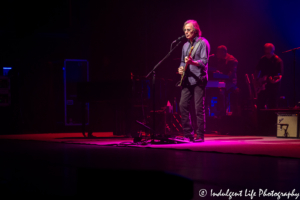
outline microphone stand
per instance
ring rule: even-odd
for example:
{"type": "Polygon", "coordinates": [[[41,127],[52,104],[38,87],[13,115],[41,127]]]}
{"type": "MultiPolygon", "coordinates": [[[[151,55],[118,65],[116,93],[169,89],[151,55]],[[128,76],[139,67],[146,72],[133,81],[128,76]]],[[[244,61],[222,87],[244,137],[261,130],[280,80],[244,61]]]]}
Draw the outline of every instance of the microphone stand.
{"type": "Polygon", "coordinates": [[[296,76],[295,78],[296,74],[296,50],[300,49],[300,47],[296,47],[298,48],[295,48],[282,52],[283,53],[291,52],[292,50],[293,54],[293,71],[294,75],[293,80],[293,96],[294,94],[293,101],[293,105],[294,107],[292,108],[296,108],[298,107],[296,101],[296,93],[295,80],[296,76]]]}
{"type": "Polygon", "coordinates": [[[152,136],[151,140],[152,138],[152,143],[154,143],[155,137],[155,75],[156,77],[155,71],[157,67],[161,65],[161,64],[165,59],[169,57],[174,50],[175,49],[176,49],[181,42],[181,39],[173,49],[172,47],[173,43],[177,41],[172,42],[170,51],[168,53],[159,63],[155,65],[153,69],[147,74],[146,78],[147,78],[152,74],[153,74],[152,81],[152,97],[153,95],[152,99],[153,103],[152,101],[153,107],[153,119],[152,136]]]}

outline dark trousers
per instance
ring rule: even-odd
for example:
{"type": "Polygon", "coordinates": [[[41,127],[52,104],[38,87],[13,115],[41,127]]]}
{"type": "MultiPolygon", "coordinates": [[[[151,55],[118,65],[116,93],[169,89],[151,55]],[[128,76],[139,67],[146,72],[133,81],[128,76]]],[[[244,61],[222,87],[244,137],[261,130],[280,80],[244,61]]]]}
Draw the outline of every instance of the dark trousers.
{"type": "Polygon", "coordinates": [[[269,84],[271,85],[266,85],[266,89],[262,91],[258,94],[257,105],[257,110],[258,108],[257,114],[258,126],[258,130],[261,131],[261,134],[271,135],[275,135],[277,126],[274,126],[276,122],[276,114],[273,112],[262,111],[261,109],[265,109],[265,104],[267,108],[268,109],[272,109],[277,108],[278,99],[279,85],[280,84],[269,84]]]}
{"type": "Polygon", "coordinates": [[[239,92],[239,88],[235,87],[233,87],[228,90],[227,90],[225,94],[226,98],[226,109],[228,109],[228,112],[232,112],[232,115],[237,116],[239,116],[241,113],[240,105],[239,92]]]}
{"type": "Polygon", "coordinates": [[[185,137],[193,137],[194,131],[194,130],[191,123],[190,114],[190,103],[193,97],[194,97],[195,106],[195,110],[197,123],[197,130],[196,128],[197,138],[198,136],[203,139],[204,139],[205,127],[205,107],[204,109],[205,101],[205,86],[194,85],[192,86],[183,86],[181,93],[181,97],[179,105],[182,119],[182,124],[183,130],[185,137]]]}
{"type": "Polygon", "coordinates": [[[277,84],[268,84],[266,85],[266,89],[262,91],[258,94],[258,100],[257,105],[258,109],[264,109],[266,104],[268,109],[272,109],[277,108],[278,101],[278,97],[279,87],[280,87],[279,83],[275,83],[277,84]]]}

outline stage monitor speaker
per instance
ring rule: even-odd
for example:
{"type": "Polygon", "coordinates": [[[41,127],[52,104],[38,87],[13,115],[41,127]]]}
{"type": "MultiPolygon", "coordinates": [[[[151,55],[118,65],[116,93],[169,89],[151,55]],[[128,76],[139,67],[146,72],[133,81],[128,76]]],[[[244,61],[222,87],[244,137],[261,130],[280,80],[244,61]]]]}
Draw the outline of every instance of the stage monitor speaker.
{"type": "Polygon", "coordinates": [[[284,137],[291,138],[295,138],[299,137],[299,116],[298,114],[284,113],[278,113],[277,116],[277,137],[284,137]]]}

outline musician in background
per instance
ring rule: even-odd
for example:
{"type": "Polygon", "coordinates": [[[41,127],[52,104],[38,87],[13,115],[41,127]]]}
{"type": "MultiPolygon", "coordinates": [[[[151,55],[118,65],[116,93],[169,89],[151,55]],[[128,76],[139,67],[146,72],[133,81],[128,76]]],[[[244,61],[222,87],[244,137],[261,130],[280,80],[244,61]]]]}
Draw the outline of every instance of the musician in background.
{"type": "Polygon", "coordinates": [[[233,115],[238,115],[240,111],[239,106],[239,102],[238,100],[239,98],[238,93],[239,95],[239,90],[237,86],[237,70],[238,60],[233,56],[228,53],[227,52],[227,47],[223,45],[221,45],[217,47],[216,55],[214,55],[210,56],[209,63],[209,67],[215,69],[214,73],[219,73],[229,76],[227,77],[229,78],[225,79],[225,84],[226,90],[224,95],[226,100],[225,102],[226,102],[225,108],[228,112],[232,112],[233,115]]]}
{"type": "Polygon", "coordinates": [[[210,51],[210,46],[208,42],[205,38],[201,37],[201,31],[198,24],[195,20],[189,20],[184,23],[183,30],[188,41],[183,45],[182,52],[180,67],[178,69],[179,74],[183,74],[185,65],[187,65],[182,85],[181,97],[179,105],[181,113],[182,119],[182,125],[184,134],[184,138],[181,139],[187,142],[191,141],[198,142],[204,142],[205,124],[205,111],[204,107],[205,97],[205,89],[207,82],[208,77],[207,74],[209,53],[210,51]],[[198,137],[194,138],[194,130],[191,123],[190,117],[189,106],[192,99],[194,97],[197,123],[197,129],[196,131],[198,137]],[[188,55],[192,46],[194,47],[191,56],[188,55]]]}
{"type": "Polygon", "coordinates": [[[281,59],[275,54],[274,55],[275,48],[274,44],[269,43],[264,44],[264,49],[265,55],[261,57],[257,66],[255,70],[255,76],[258,80],[259,84],[261,88],[261,91],[258,91],[257,98],[258,99],[257,106],[258,109],[262,109],[266,108],[270,109],[277,108],[278,100],[278,95],[280,84],[281,78],[282,80],[283,70],[283,63],[281,59]]]}

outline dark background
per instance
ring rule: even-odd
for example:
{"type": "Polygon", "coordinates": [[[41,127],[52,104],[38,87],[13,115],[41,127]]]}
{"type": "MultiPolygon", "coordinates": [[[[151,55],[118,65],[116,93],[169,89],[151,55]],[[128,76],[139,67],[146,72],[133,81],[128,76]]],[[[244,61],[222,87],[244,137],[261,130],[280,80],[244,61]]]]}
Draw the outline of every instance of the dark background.
{"type": "MultiPolygon", "coordinates": [[[[90,67],[90,80],[94,81],[99,80],[130,79],[130,74],[145,76],[165,55],[169,49],[172,41],[183,34],[182,27],[184,22],[189,19],[194,19],[198,21],[204,37],[208,40],[211,46],[211,54],[215,52],[218,45],[226,45],[229,53],[238,59],[238,83],[243,95],[244,73],[253,73],[258,60],[263,54],[263,45],[268,42],[275,44],[275,53],[284,61],[284,73],[280,95],[285,97],[292,106],[293,52],[282,54],[283,51],[300,46],[300,1],[294,0],[237,0],[157,1],[99,1],[83,0],[37,1],[15,1],[1,2],[0,11],[0,67],[7,66],[13,67],[12,80],[12,111],[10,116],[13,121],[12,126],[19,131],[48,132],[63,131],[64,124],[63,73],[62,69],[64,59],[88,59],[90,67]]],[[[176,74],[182,45],[157,69],[157,77],[177,81],[180,76],[176,74]]],[[[111,109],[104,105],[99,105],[97,114],[99,131],[111,131],[111,117],[106,117],[111,109]]],[[[299,86],[300,49],[296,54],[297,63],[296,70],[296,89],[299,90],[299,86]]],[[[180,92],[175,87],[171,87],[169,101],[180,92]]],[[[297,91],[297,100],[299,101],[300,95],[297,91]]]]}

